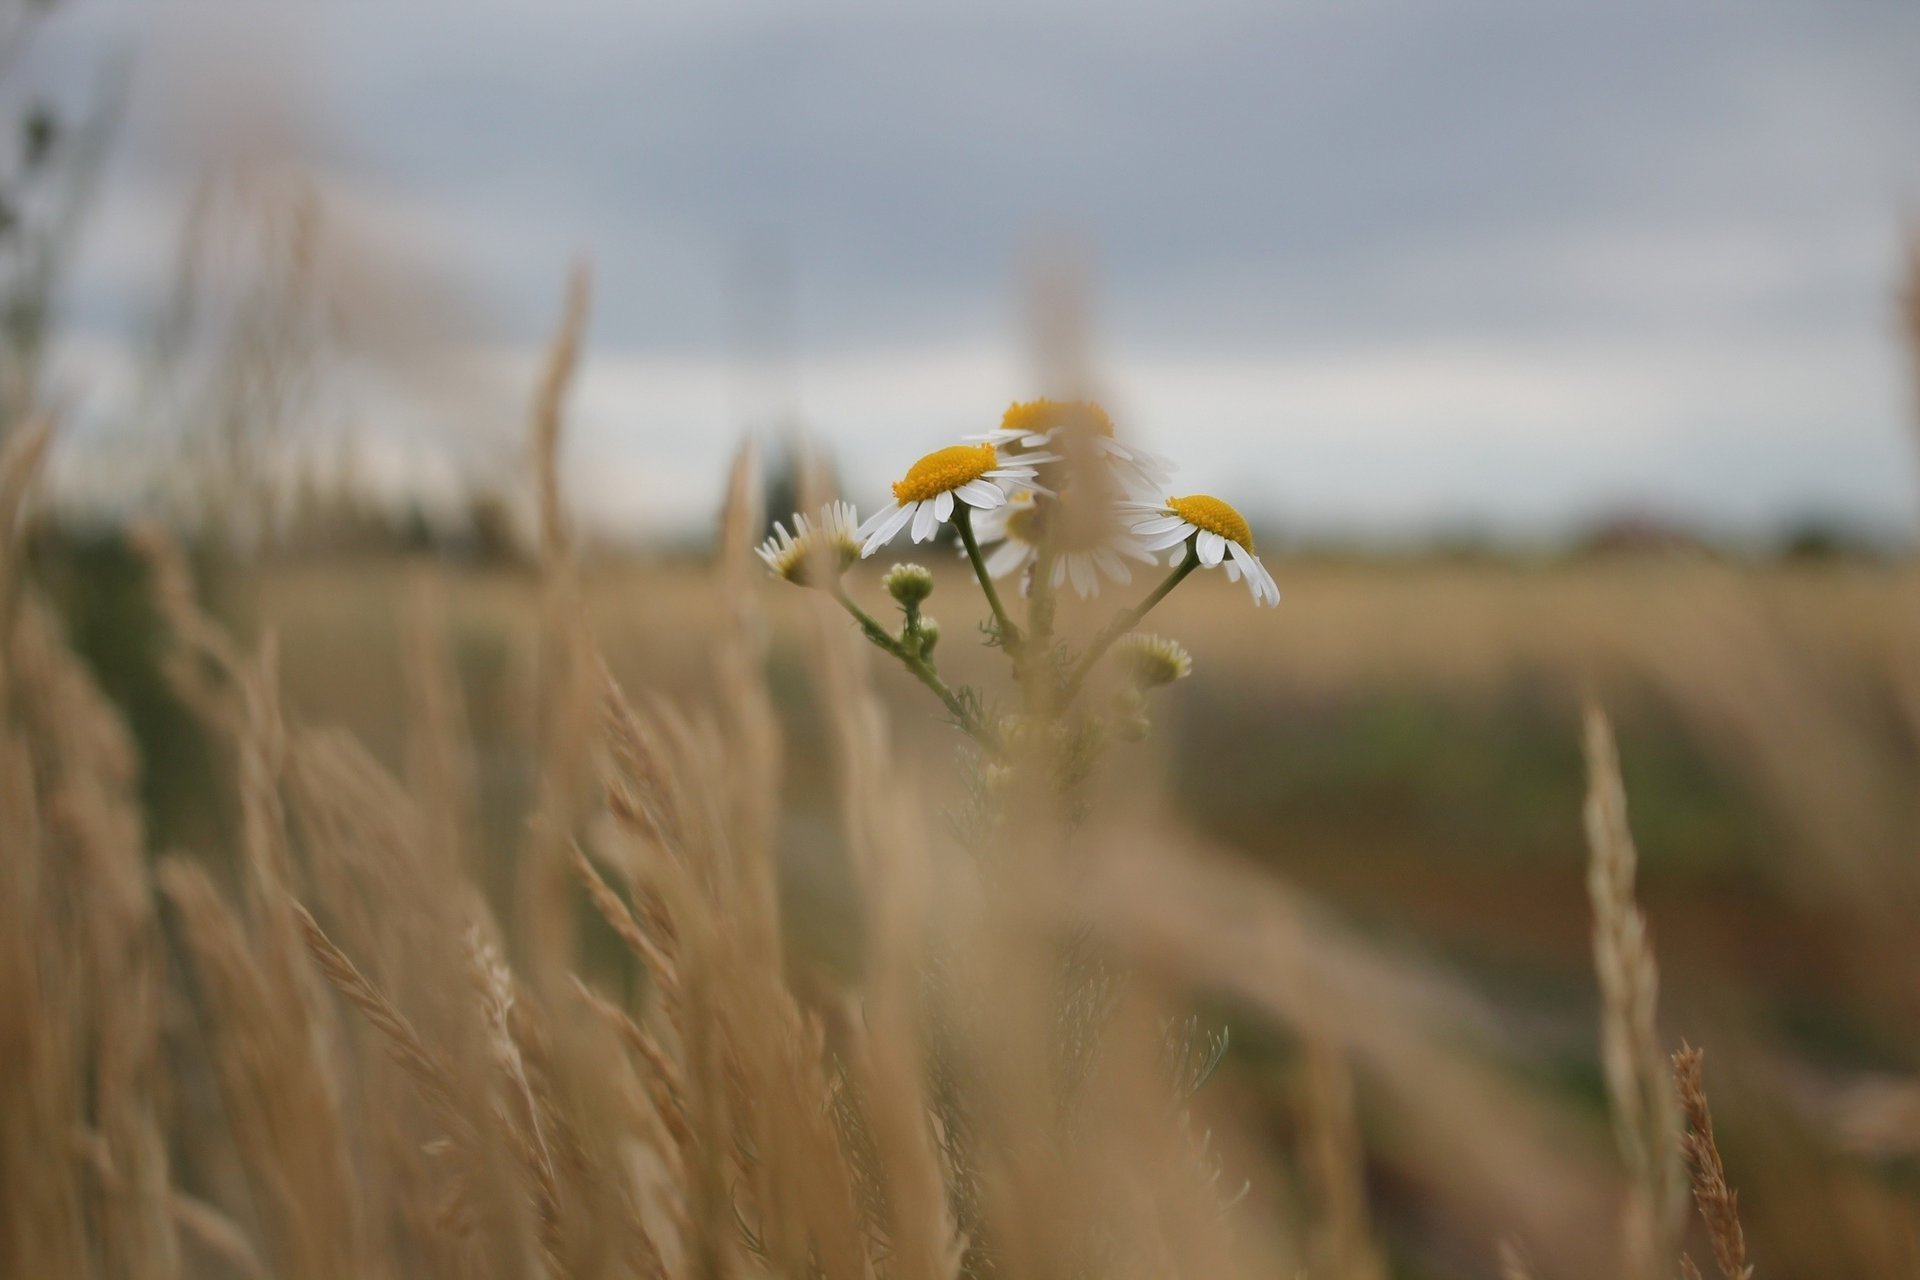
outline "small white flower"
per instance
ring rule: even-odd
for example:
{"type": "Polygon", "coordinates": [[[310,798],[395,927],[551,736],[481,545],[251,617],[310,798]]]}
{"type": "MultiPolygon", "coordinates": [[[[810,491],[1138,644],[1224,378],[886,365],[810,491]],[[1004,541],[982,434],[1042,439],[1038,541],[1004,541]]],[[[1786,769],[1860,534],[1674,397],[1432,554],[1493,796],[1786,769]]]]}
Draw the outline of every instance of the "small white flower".
{"type": "Polygon", "coordinates": [[[932,539],[940,524],[952,518],[956,500],[983,511],[1006,505],[1008,488],[1018,484],[1033,487],[1039,463],[1058,460],[1050,456],[1027,456],[1002,466],[993,444],[962,445],[941,449],[916,461],[902,480],[892,484],[895,501],[874,514],[856,531],[863,544],[861,556],[870,556],[911,523],[911,539],[918,544],[932,539]]]}
{"type": "MultiPolygon", "coordinates": [[[[1108,463],[1114,476],[1126,489],[1164,492],[1176,467],[1169,459],[1117,440],[1114,424],[1104,408],[1092,401],[1056,401],[1043,397],[1032,401],[1016,402],[1008,408],[998,429],[972,438],[1004,447],[1038,449],[1058,445],[1061,432],[1081,430],[1094,451],[1108,463]]],[[[1023,455],[1015,453],[1011,460],[1024,461],[1023,455]]]]}
{"type": "Polygon", "coordinates": [[[1049,522],[1058,526],[1051,577],[1054,588],[1070,582],[1082,600],[1099,593],[1102,577],[1120,584],[1130,583],[1133,575],[1123,556],[1151,565],[1157,561],[1122,525],[1113,511],[1087,512],[1071,510],[1068,490],[1052,503],[1040,506],[1033,491],[1017,491],[1006,505],[981,515],[974,525],[977,541],[982,545],[1001,543],[985,560],[986,571],[996,579],[1027,569],[1035,561],[1049,522]]]}
{"type": "Polygon", "coordinates": [[[803,513],[792,514],[793,533],[777,520],[774,525],[775,533],[755,550],[773,575],[794,583],[809,584],[811,575],[822,569],[836,577],[860,556],[860,547],[856,531],[858,520],[854,505],[844,501],[836,501],[823,506],[813,522],[803,513]]]}
{"type": "Polygon", "coordinates": [[[1131,530],[1149,551],[1171,548],[1192,540],[1200,565],[1209,568],[1225,564],[1228,579],[1237,582],[1244,573],[1255,604],[1278,604],[1280,596],[1276,583],[1254,553],[1250,527],[1242,515],[1223,500],[1205,495],[1170,497],[1159,503],[1123,502],[1120,509],[1132,513],[1131,530]]]}

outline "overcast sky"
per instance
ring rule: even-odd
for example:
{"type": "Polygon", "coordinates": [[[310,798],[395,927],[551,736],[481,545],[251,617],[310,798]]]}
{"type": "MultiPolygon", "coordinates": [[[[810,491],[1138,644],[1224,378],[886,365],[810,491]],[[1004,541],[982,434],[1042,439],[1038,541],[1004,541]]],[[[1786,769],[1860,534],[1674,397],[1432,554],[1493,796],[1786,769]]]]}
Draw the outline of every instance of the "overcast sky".
{"type": "Polygon", "coordinates": [[[836,449],[852,493],[871,506],[905,464],[1033,391],[1019,268],[1037,244],[1075,238],[1095,267],[1098,371],[1122,428],[1183,461],[1183,487],[1213,490],[1286,526],[1392,531],[1464,524],[1534,532],[1628,507],[1748,528],[1817,510],[1905,528],[1915,506],[1910,384],[1893,323],[1902,216],[1920,209],[1920,5],[1899,1],[1442,4],[1438,0],[1074,5],[1052,0],[957,5],[431,0],[260,6],[68,0],[72,12],[41,55],[65,77],[115,46],[138,55],[132,114],[73,292],[75,366],[114,359],[162,283],[208,104],[245,101],[286,131],[328,195],[460,299],[444,340],[480,348],[518,374],[551,325],[567,261],[591,254],[598,297],[569,470],[583,504],[604,517],[650,530],[705,516],[740,422],[788,406],[836,449]],[[748,378],[742,355],[790,354],[748,378]]]}

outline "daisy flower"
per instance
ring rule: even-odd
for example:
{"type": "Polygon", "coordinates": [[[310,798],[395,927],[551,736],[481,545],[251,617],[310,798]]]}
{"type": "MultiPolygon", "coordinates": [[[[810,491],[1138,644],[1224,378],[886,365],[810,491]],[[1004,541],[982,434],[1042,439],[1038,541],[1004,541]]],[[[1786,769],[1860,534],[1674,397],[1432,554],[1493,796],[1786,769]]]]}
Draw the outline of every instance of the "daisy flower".
{"type": "Polygon", "coordinates": [[[1050,455],[1030,455],[1001,464],[993,443],[952,445],[921,458],[909,468],[904,478],[891,486],[895,501],[871,516],[855,533],[863,542],[861,556],[869,556],[892,539],[911,522],[911,539],[917,543],[931,540],[939,525],[952,517],[957,500],[977,509],[990,510],[1007,504],[1007,488],[1018,483],[1033,487],[1039,463],[1058,460],[1050,455]]]}
{"type": "Polygon", "coordinates": [[[1049,520],[1058,517],[1059,537],[1051,572],[1052,584],[1056,588],[1069,581],[1082,600],[1098,593],[1102,577],[1123,585],[1133,580],[1123,556],[1151,565],[1157,561],[1110,513],[1093,528],[1086,514],[1065,509],[1066,491],[1062,493],[1061,506],[1040,508],[1032,490],[1016,491],[1006,505],[982,514],[973,526],[980,545],[1001,544],[984,560],[988,575],[998,578],[1026,569],[1035,560],[1049,520]]]}
{"type": "Polygon", "coordinates": [[[1192,537],[1199,564],[1209,568],[1225,564],[1228,579],[1237,582],[1244,573],[1255,604],[1278,604],[1280,596],[1274,580],[1255,555],[1250,527],[1242,515],[1229,504],[1207,494],[1167,498],[1161,504],[1128,502],[1119,505],[1134,516],[1130,527],[1149,551],[1179,546],[1192,537]]]}
{"type": "Polygon", "coordinates": [[[1092,401],[1056,401],[1043,397],[1035,400],[1014,403],[1005,411],[1000,428],[972,438],[1003,446],[1016,445],[1025,448],[1043,448],[1057,443],[1062,430],[1083,430],[1094,451],[1108,462],[1117,476],[1133,488],[1163,491],[1176,467],[1165,457],[1119,442],[1113,422],[1102,406],[1092,401]]]}
{"type": "Polygon", "coordinates": [[[774,576],[799,584],[808,585],[812,574],[825,565],[835,577],[860,557],[860,543],[857,536],[858,518],[854,507],[850,502],[836,501],[823,506],[812,523],[805,514],[796,513],[792,515],[793,533],[777,520],[774,524],[775,534],[756,548],[756,552],[774,576]]]}

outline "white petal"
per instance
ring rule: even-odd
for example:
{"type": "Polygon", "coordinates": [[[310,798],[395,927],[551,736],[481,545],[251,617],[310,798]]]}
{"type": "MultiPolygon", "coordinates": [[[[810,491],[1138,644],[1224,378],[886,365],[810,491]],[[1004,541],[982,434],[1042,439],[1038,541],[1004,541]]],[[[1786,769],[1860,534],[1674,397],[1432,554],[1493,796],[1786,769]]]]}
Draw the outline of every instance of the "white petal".
{"type": "Polygon", "coordinates": [[[932,538],[940,522],[933,501],[921,501],[915,504],[911,537],[914,543],[926,542],[932,538]]]}
{"type": "Polygon", "coordinates": [[[951,518],[954,502],[953,492],[949,489],[939,493],[934,500],[936,518],[943,522],[951,518]]]}
{"type": "Polygon", "coordinates": [[[1097,566],[1113,581],[1123,584],[1131,583],[1132,573],[1123,560],[1109,547],[1098,547],[1092,553],[1097,566]]]}
{"type": "Polygon", "coordinates": [[[998,508],[981,510],[973,519],[973,526],[977,541],[982,545],[1001,541],[1008,536],[1008,522],[1013,510],[1012,506],[1003,506],[998,508]]]}
{"type": "Polygon", "coordinates": [[[1156,534],[1182,525],[1186,523],[1183,517],[1168,515],[1142,521],[1131,526],[1132,533],[1145,535],[1156,534]]]}
{"type": "Polygon", "coordinates": [[[884,524],[889,517],[899,509],[899,505],[896,501],[875,512],[855,530],[855,537],[865,538],[884,524]]]}
{"type": "Polygon", "coordinates": [[[868,526],[875,526],[862,547],[862,558],[868,557],[895,537],[913,514],[913,505],[894,505],[878,513],[868,521],[868,526]]]}
{"type": "Polygon", "coordinates": [[[1064,556],[1056,559],[1053,566],[1052,575],[1052,586],[1058,588],[1065,580],[1067,572],[1066,558],[1064,556]]]}
{"type": "Polygon", "coordinates": [[[1249,570],[1250,578],[1257,569],[1261,585],[1264,589],[1268,605],[1276,606],[1280,603],[1281,595],[1275,581],[1271,575],[1256,558],[1253,565],[1249,570]]]}
{"type": "Polygon", "coordinates": [[[1201,529],[1198,535],[1196,545],[1201,565],[1205,567],[1213,567],[1219,565],[1226,553],[1227,540],[1219,534],[1209,530],[1201,529]]]}
{"type": "Polygon", "coordinates": [[[1097,580],[1092,567],[1084,553],[1074,552],[1063,556],[1076,594],[1083,599],[1088,598],[1097,588],[1097,580]]]}
{"type": "Polygon", "coordinates": [[[997,578],[1006,576],[1022,567],[1033,554],[1033,549],[1030,545],[1014,540],[1007,540],[985,559],[986,570],[991,577],[997,578]]]}
{"type": "Polygon", "coordinates": [[[1180,525],[1173,529],[1144,539],[1141,545],[1150,551],[1173,547],[1186,541],[1189,536],[1195,532],[1194,527],[1183,520],[1180,525]]]}
{"type": "Polygon", "coordinates": [[[998,486],[982,480],[972,480],[955,491],[961,499],[976,508],[991,509],[1004,505],[1008,500],[1005,491],[998,486]]]}

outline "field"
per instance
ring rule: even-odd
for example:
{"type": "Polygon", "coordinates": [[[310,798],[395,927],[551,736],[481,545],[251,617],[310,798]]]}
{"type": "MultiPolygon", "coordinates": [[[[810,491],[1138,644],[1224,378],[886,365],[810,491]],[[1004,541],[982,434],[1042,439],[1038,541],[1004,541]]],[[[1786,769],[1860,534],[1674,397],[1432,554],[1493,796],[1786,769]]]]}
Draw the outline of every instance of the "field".
{"type": "MultiPolygon", "coordinates": [[[[1188,639],[1196,670],[1159,708],[1154,738],[1111,759],[1107,794],[1254,866],[1369,949],[1439,985],[1483,1053],[1566,1117],[1582,1177],[1610,1177],[1581,800],[1580,700],[1590,690],[1614,715],[1640,862],[1638,890],[1660,959],[1663,1043],[1705,1042],[1755,1253],[1776,1260],[1776,1274],[1878,1274],[1880,1250],[1907,1248],[1904,1212],[1874,1189],[1908,1151],[1904,983],[1875,915],[1847,881],[1887,894],[1911,840],[1909,779],[1916,774],[1920,580],[1905,564],[1742,565],[1678,554],[1604,557],[1544,564],[1281,562],[1286,603],[1278,615],[1251,614],[1240,591],[1211,581],[1170,605],[1155,625],[1188,639]],[[1836,1251],[1835,1214],[1859,1219],[1852,1258],[1836,1251]]],[[[478,840],[504,863],[521,836],[512,824],[532,798],[540,583],[530,574],[379,560],[297,562],[236,585],[234,612],[277,640],[289,713],[350,730],[401,775],[409,762],[409,650],[424,628],[447,637],[491,827],[478,840]]],[[[791,960],[800,973],[841,973],[852,963],[850,890],[832,849],[833,775],[805,685],[802,592],[771,582],[754,589],[769,621],[771,689],[788,737],[781,845],[791,960]]],[[[614,675],[638,696],[717,697],[709,643],[721,621],[705,567],[601,558],[585,572],[584,609],[614,675]]],[[[1392,1117],[1407,1102],[1361,1076],[1368,1187],[1387,1248],[1409,1275],[1469,1274],[1488,1242],[1449,1239],[1429,1154],[1392,1117]]],[[[1228,1073],[1289,1145],[1298,1071],[1290,1043],[1216,991],[1211,1008],[1236,1034],[1228,1073]]],[[[928,808],[955,805],[952,734],[905,675],[881,668],[876,677],[910,773],[929,788],[928,808]]],[[[990,678],[986,654],[957,649],[955,679],[990,678]]],[[[499,865],[481,874],[504,907],[515,882],[499,865]]],[[[933,604],[970,586],[959,566],[942,574],[933,604]]],[[[874,573],[854,589],[883,600],[874,573]]]]}

